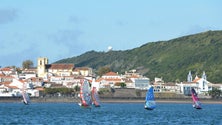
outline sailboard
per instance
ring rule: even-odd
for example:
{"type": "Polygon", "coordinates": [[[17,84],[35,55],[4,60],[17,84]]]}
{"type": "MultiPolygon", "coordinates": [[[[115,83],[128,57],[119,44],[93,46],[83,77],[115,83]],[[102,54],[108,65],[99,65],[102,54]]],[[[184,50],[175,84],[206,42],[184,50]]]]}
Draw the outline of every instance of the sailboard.
{"type": "Polygon", "coordinates": [[[89,108],[91,107],[91,102],[92,104],[91,99],[90,89],[89,82],[86,80],[82,80],[84,81],[81,81],[80,91],[79,95],[80,99],[80,103],[78,104],[82,107],[89,108]]]}
{"type": "Polygon", "coordinates": [[[153,87],[150,87],[147,91],[146,95],[144,108],[148,110],[154,110],[152,109],[156,108],[156,104],[154,99],[154,95],[153,90],[154,92],[153,87]]]}
{"type": "Polygon", "coordinates": [[[193,103],[193,107],[197,109],[202,109],[201,104],[201,102],[200,102],[196,92],[194,88],[193,89],[192,87],[191,92],[193,103]]]}
{"type": "Polygon", "coordinates": [[[91,94],[92,94],[92,104],[96,107],[100,107],[100,101],[98,93],[96,87],[93,87],[91,94]]]}
{"type": "Polygon", "coordinates": [[[30,99],[29,95],[30,94],[26,93],[26,89],[25,84],[23,84],[22,93],[23,100],[22,100],[25,105],[31,104],[29,103],[31,102],[30,99]]]}

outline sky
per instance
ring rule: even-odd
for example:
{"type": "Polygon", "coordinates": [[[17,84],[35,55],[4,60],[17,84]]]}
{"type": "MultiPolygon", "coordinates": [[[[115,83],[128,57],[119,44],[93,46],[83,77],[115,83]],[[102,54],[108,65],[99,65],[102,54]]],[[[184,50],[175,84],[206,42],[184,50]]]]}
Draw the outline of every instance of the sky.
{"type": "Polygon", "coordinates": [[[164,41],[192,34],[203,32],[210,30],[222,30],[222,0],[186,0],[182,1],[178,0],[0,0],[0,67],[12,66],[21,67],[23,61],[28,60],[33,61],[35,67],[39,57],[47,57],[50,63],[63,59],[78,56],[86,52],[93,50],[100,52],[107,52],[109,45],[115,50],[128,50],[139,47],[149,42],[164,41]]]}

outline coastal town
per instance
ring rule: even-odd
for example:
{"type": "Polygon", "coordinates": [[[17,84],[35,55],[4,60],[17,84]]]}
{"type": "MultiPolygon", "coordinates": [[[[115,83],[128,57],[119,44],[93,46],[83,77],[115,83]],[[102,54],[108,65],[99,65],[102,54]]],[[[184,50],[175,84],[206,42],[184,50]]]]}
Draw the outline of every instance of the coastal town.
{"type": "Polygon", "coordinates": [[[207,76],[204,71],[200,76],[194,76],[189,70],[187,74],[187,81],[183,82],[175,82],[165,83],[162,78],[156,78],[153,80],[140,74],[135,70],[125,71],[124,75],[117,72],[113,72],[111,71],[106,73],[101,76],[95,76],[91,67],[77,67],[73,64],[48,64],[48,58],[44,57],[37,58],[37,68],[23,69],[21,73],[18,73],[15,69],[7,67],[0,68],[0,97],[20,97],[22,92],[22,88],[25,84],[27,93],[32,97],[39,97],[41,92],[44,91],[44,88],[74,88],[80,85],[81,80],[86,79],[91,83],[91,88],[96,87],[98,91],[104,88],[111,88],[116,89],[121,88],[128,89],[143,90],[147,90],[150,86],[154,86],[154,93],[174,93],[189,96],[191,88],[195,88],[200,97],[210,97],[208,92],[215,88],[222,90],[222,84],[214,84],[207,80],[207,76]]]}

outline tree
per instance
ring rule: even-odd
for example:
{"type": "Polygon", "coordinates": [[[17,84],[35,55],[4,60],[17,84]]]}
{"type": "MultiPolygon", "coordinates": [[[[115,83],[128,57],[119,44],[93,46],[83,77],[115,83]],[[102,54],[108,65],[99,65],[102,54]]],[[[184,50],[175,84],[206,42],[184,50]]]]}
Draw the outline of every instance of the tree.
{"type": "Polygon", "coordinates": [[[124,83],[120,83],[121,88],[125,88],[126,84],[124,83]]]}
{"type": "Polygon", "coordinates": [[[30,60],[26,60],[24,61],[23,61],[22,65],[23,69],[28,69],[32,67],[33,67],[33,62],[30,60]]]}
{"type": "Polygon", "coordinates": [[[209,95],[213,98],[220,98],[221,94],[222,96],[222,91],[216,88],[211,88],[213,89],[209,91],[209,95]]]}
{"type": "Polygon", "coordinates": [[[17,66],[15,70],[19,73],[21,73],[23,71],[19,68],[17,66]]]}
{"type": "Polygon", "coordinates": [[[122,82],[117,82],[119,83],[115,83],[115,86],[120,86],[121,88],[125,88],[126,86],[126,84],[122,82]]]}
{"type": "Polygon", "coordinates": [[[98,72],[97,72],[99,76],[101,76],[105,74],[106,73],[110,72],[111,71],[110,67],[106,66],[104,67],[99,68],[98,72]]]}
{"type": "Polygon", "coordinates": [[[78,85],[74,87],[75,92],[76,91],[80,91],[80,87],[78,85]]]}

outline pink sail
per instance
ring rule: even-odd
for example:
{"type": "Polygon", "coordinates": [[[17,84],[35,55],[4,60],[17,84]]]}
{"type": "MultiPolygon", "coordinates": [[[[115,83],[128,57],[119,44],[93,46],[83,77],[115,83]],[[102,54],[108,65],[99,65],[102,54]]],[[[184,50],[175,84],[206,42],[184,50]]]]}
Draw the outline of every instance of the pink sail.
{"type": "Polygon", "coordinates": [[[201,107],[202,109],[201,104],[197,95],[196,91],[195,91],[193,87],[191,90],[191,92],[193,103],[193,107],[197,109],[201,109],[201,107]]]}

